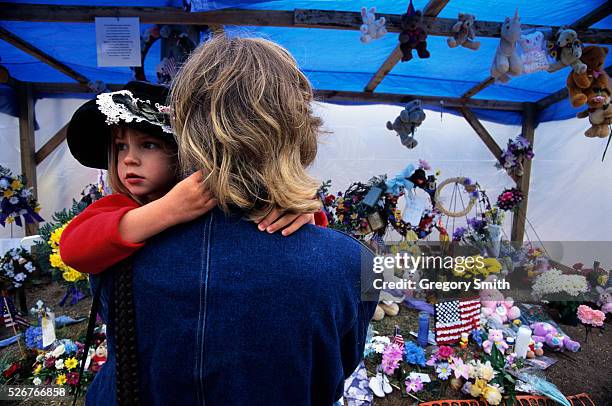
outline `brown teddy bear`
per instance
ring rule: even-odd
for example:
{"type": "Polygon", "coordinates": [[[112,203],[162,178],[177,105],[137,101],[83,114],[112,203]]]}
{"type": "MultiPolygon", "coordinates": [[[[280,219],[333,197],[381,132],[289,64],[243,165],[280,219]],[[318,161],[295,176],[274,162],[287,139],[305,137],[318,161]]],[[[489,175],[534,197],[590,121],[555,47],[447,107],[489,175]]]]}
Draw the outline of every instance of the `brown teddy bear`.
{"type": "Polygon", "coordinates": [[[566,85],[568,89],[570,102],[573,107],[579,107],[585,104],[589,100],[597,95],[596,93],[602,89],[608,89],[608,76],[604,69],[604,63],[608,52],[607,48],[595,46],[588,46],[583,49],[581,60],[587,67],[586,73],[578,74],[572,70],[567,79],[566,85]]]}
{"type": "Polygon", "coordinates": [[[399,36],[400,48],[402,55],[401,61],[404,62],[412,59],[412,50],[416,49],[419,58],[429,58],[430,54],[427,48],[427,34],[422,27],[422,15],[421,11],[415,11],[412,1],[410,1],[407,12],[401,16],[401,23],[402,31],[399,36]]]}
{"type": "Polygon", "coordinates": [[[584,118],[588,117],[591,127],[585,132],[585,136],[590,137],[599,137],[604,138],[611,134],[609,127],[612,123],[612,109],[610,93],[610,89],[605,88],[598,91],[595,96],[591,97],[587,102],[589,109],[576,114],[578,118],[584,118]]]}
{"type": "Polygon", "coordinates": [[[471,14],[459,13],[457,22],[452,27],[453,36],[448,38],[447,41],[449,47],[454,48],[460,46],[473,50],[478,50],[481,42],[475,41],[476,36],[474,27],[475,21],[475,16],[471,14]]]}

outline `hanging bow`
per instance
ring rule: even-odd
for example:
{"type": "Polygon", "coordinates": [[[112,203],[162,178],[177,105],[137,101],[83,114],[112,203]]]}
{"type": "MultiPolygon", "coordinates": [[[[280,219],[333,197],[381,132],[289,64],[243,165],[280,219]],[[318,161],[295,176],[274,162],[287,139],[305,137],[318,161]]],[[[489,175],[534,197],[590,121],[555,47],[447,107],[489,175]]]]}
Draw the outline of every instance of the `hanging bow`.
{"type": "Polygon", "coordinates": [[[414,188],[414,184],[406,178],[410,176],[414,173],[415,169],[414,165],[409,164],[402,172],[386,182],[387,190],[390,193],[398,197],[403,188],[410,189],[414,188]]]}

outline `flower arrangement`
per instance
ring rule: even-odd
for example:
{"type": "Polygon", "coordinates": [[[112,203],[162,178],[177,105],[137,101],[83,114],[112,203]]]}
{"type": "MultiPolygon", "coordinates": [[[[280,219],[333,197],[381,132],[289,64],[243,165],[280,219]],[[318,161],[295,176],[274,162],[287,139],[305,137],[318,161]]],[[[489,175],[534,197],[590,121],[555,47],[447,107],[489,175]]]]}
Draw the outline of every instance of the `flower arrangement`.
{"type": "Polygon", "coordinates": [[[32,192],[32,188],[25,187],[25,180],[23,176],[14,177],[9,169],[0,166],[0,223],[4,227],[6,223],[10,224],[14,223],[18,226],[23,226],[21,219],[23,217],[25,223],[43,222],[45,220],[38,214],[40,211],[40,207],[32,192]]]}
{"type": "Polygon", "coordinates": [[[564,274],[559,270],[554,268],[540,274],[535,280],[532,286],[532,296],[537,300],[549,300],[553,299],[555,295],[557,300],[561,299],[568,295],[577,300],[581,294],[587,293],[589,289],[587,281],[585,277],[581,275],[568,275],[564,274]]]}
{"type": "Polygon", "coordinates": [[[470,257],[474,260],[460,264],[456,264],[452,271],[454,276],[466,278],[472,278],[478,276],[482,276],[483,279],[488,277],[491,274],[499,274],[502,270],[502,264],[495,258],[480,258],[480,262],[474,257],[470,257]]]}
{"type": "Polygon", "coordinates": [[[513,188],[509,189],[506,189],[498,196],[497,201],[497,205],[501,210],[508,211],[514,211],[518,210],[519,204],[523,201],[524,197],[523,193],[517,188],[513,188]]]}
{"type": "Polygon", "coordinates": [[[47,242],[47,243],[51,248],[51,253],[49,257],[51,266],[60,272],[63,279],[67,282],[75,282],[87,279],[87,275],[79,272],[73,268],[65,264],[62,259],[59,252],[61,235],[70,222],[69,220],[68,222],[54,230],[51,234],[47,242]]]}
{"type": "Polygon", "coordinates": [[[589,334],[591,331],[592,327],[598,327],[602,328],[604,324],[605,318],[605,314],[599,310],[595,310],[590,307],[586,305],[579,305],[577,311],[577,316],[580,321],[585,327],[586,334],[585,339],[585,343],[588,339],[589,334]]]}
{"type": "Polygon", "coordinates": [[[532,144],[520,134],[513,140],[509,139],[506,150],[501,154],[500,162],[496,164],[496,167],[505,169],[509,175],[515,174],[517,176],[523,176],[523,165],[524,161],[533,159],[534,156],[532,144]]]}
{"type": "Polygon", "coordinates": [[[19,247],[9,250],[0,260],[0,268],[1,274],[10,284],[9,288],[18,288],[24,285],[31,275],[35,273],[37,269],[32,256],[23,248],[19,247]]]}

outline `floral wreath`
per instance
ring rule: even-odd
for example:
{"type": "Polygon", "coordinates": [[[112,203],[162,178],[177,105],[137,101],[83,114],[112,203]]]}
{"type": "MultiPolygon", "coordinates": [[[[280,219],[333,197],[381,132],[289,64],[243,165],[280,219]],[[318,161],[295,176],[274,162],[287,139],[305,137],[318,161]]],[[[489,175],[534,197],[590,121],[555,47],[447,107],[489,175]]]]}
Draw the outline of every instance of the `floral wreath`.
{"type": "Polygon", "coordinates": [[[23,176],[14,177],[9,169],[0,166],[0,223],[4,227],[6,223],[12,224],[13,222],[18,226],[23,226],[21,216],[28,223],[42,222],[45,220],[39,215],[40,207],[32,191],[34,189],[25,187],[25,180],[23,176]]]}
{"type": "Polygon", "coordinates": [[[4,256],[0,260],[0,269],[2,273],[2,277],[7,279],[11,283],[13,288],[19,288],[24,284],[31,274],[35,272],[37,268],[34,264],[34,260],[27,250],[21,247],[14,248],[6,252],[4,256]]]}
{"type": "Polygon", "coordinates": [[[173,134],[170,122],[170,117],[171,107],[155,103],[154,108],[151,104],[150,100],[142,100],[136,97],[128,90],[122,90],[114,92],[99,94],[96,101],[100,111],[106,116],[107,125],[118,124],[121,120],[128,123],[133,121],[140,122],[145,122],[159,127],[166,133],[173,134]]]}

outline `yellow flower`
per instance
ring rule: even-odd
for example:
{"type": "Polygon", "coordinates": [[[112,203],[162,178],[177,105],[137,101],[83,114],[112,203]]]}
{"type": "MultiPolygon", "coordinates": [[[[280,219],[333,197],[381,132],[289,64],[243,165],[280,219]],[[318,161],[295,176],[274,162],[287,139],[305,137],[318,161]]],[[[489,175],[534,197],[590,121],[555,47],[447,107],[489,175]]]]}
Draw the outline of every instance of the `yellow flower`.
{"type": "Polygon", "coordinates": [[[502,266],[496,258],[482,258],[483,265],[475,265],[475,273],[481,273],[485,278],[491,273],[498,273],[502,270],[502,266]]]}
{"type": "Polygon", "coordinates": [[[14,192],[11,190],[5,190],[3,194],[3,195],[5,198],[9,198],[13,196],[14,192]]]}
{"type": "Polygon", "coordinates": [[[11,183],[11,187],[13,190],[17,190],[21,188],[22,187],[22,183],[17,179],[16,179],[11,183]]]}
{"type": "Polygon", "coordinates": [[[498,388],[494,386],[488,386],[482,391],[482,395],[489,404],[494,405],[498,405],[501,403],[502,397],[500,392],[498,388]]]}
{"type": "Polygon", "coordinates": [[[10,216],[8,218],[7,216],[6,223],[8,223],[10,224],[14,222],[14,218],[10,216]]]}
{"type": "Polygon", "coordinates": [[[38,364],[33,372],[34,375],[38,375],[40,372],[42,368],[42,364],[38,364]]]}
{"type": "Polygon", "coordinates": [[[487,381],[483,380],[484,379],[477,378],[475,382],[470,388],[470,394],[474,397],[479,397],[487,386],[487,381]]]}
{"type": "Polygon", "coordinates": [[[66,376],[65,374],[61,374],[57,376],[56,380],[56,384],[61,386],[65,384],[66,382],[66,376]]]}
{"type": "Polygon", "coordinates": [[[40,206],[36,206],[34,209],[35,212],[38,213],[41,211],[41,207],[40,206]]]}
{"type": "Polygon", "coordinates": [[[63,264],[63,262],[59,254],[54,253],[49,256],[51,266],[55,268],[60,268],[63,264]]]}
{"type": "Polygon", "coordinates": [[[66,359],[65,363],[64,364],[67,370],[70,370],[74,368],[78,365],[78,361],[73,357],[66,359]]]}

